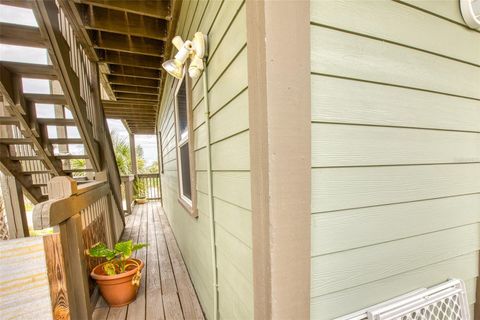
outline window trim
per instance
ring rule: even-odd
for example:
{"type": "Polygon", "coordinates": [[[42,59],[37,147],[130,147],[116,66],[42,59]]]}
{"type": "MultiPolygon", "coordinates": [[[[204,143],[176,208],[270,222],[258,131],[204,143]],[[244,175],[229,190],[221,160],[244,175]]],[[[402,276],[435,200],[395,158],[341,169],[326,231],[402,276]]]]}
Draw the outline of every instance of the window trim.
{"type": "Polygon", "coordinates": [[[178,193],[178,201],[191,216],[195,218],[198,217],[197,203],[196,182],[195,155],[194,144],[193,123],[192,96],[192,88],[191,79],[186,75],[187,73],[185,69],[184,76],[182,79],[175,79],[174,99],[174,112],[175,134],[176,151],[177,159],[178,193]],[[183,195],[181,160],[180,149],[188,141],[189,164],[190,172],[191,200],[187,198],[183,195]],[[179,116],[177,95],[183,82],[185,80],[187,124],[188,135],[184,139],[180,139],[179,126],[179,116]]]}

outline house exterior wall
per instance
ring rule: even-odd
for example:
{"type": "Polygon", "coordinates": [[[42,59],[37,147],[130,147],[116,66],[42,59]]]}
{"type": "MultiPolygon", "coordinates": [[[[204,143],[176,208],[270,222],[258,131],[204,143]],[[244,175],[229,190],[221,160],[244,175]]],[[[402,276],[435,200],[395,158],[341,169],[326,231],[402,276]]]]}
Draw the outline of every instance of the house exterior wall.
{"type": "Polygon", "coordinates": [[[457,0],[439,1],[406,0],[402,1],[311,1],[312,164],[312,231],[311,319],[329,319],[355,311],[420,287],[433,285],[452,277],[463,279],[466,283],[472,311],[478,274],[480,203],[480,32],[465,28],[457,0]]]}
{"type": "MultiPolygon", "coordinates": [[[[212,166],[218,279],[219,313],[221,319],[249,319],[253,317],[253,304],[250,171],[247,75],[245,2],[241,1],[183,1],[176,33],[184,39],[191,39],[196,30],[208,34],[209,53],[207,70],[208,74],[211,138],[211,158],[212,166]]],[[[193,218],[178,202],[178,179],[175,135],[173,78],[168,75],[157,124],[160,131],[164,171],[161,177],[164,209],[171,225],[203,308],[208,318],[213,319],[213,284],[210,228],[209,223],[207,172],[208,161],[206,145],[207,141],[202,78],[192,83],[192,94],[194,141],[198,207],[198,218],[193,218]]]]}

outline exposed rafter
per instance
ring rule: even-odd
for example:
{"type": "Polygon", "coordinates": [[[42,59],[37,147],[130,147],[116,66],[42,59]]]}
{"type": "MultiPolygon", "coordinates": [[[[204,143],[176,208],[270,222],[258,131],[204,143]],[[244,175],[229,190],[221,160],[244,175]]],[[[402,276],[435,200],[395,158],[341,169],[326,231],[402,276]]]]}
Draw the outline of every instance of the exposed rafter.
{"type": "Polygon", "coordinates": [[[142,1],[120,0],[74,0],[79,3],[89,4],[105,8],[123,11],[142,15],[160,19],[169,20],[171,19],[170,10],[170,1],[167,0],[163,1],[142,1]]]}
{"type": "Polygon", "coordinates": [[[80,4],[77,8],[81,14],[83,23],[86,29],[92,29],[109,32],[154,39],[165,41],[167,36],[166,31],[166,26],[167,22],[163,20],[128,12],[109,9],[95,6],[80,4]]]}

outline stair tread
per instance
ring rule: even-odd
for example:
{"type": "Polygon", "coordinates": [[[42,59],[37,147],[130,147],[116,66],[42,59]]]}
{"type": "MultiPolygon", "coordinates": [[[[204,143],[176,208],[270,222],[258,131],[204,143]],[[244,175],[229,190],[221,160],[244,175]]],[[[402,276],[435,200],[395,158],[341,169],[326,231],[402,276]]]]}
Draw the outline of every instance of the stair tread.
{"type": "Polygon", "coordinates": [[[24,95],[25,99],[26,99],[35,103],[54,104],[64,105],[67,104],[66,101],[65,96],[62,94],[47,94],[29,93],[25,93],[24,95]]]}
{"type": "Polygon", "coordinates": [[[18,62],[2,61],[0,64],[5,67],[12,72],[28,78],[54,80],[58,79],[56,73],[52,65],[47,65],[27,63],[18,62]]]}
{"type": "Polygon", "coordinates": [[[41,35],[39,28],[35,27],[22,25],[0,22],[0,43],[5,44],[21,46],[45,48],[45,44],[44,40],[41,35]]]}

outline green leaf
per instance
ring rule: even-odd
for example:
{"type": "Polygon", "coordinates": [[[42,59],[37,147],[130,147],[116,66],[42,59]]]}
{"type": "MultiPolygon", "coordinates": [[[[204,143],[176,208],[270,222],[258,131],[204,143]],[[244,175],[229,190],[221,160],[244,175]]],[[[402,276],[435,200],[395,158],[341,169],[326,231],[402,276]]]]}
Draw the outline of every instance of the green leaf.
{"type": "Polygon", "coordinates": [[[137,243],[139,244],[134,244],[132,248],[132,251],[135,251],[145,247],[149,245],[145,243],[137,243]]]}
{"type": "Polygon", "coordinates": [[[110,276],[117,274],[116,271],[115,264],[113,263],[105,263],[103,266],[103,268],[106,274],[110,276]]]}
{"type": "Polygon", "coordinates": [[[88,254],[93,257],[105,257],[109,260],[110,260],[115,257],[115,253],[114,251],[109,249],[104,243],[97,243],[89,249],[88,254]]]}
{"type": "Polygon", "coordinates": [[[124,260],[129,258],[131,256],[132,252],[132,240],[127,240],[129,241],[120,242],[115,245],[115,251],[116,251],[121,254],[121,258],[124,260]]]}

